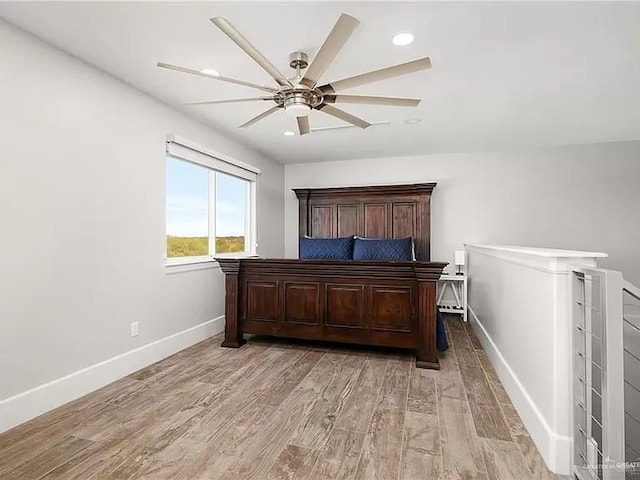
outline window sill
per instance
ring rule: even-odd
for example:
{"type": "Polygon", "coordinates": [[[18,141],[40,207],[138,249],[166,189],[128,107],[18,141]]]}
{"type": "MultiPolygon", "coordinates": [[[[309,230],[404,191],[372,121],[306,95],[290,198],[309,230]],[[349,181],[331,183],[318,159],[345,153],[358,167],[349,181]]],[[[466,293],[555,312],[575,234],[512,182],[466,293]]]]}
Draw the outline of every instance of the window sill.
{"type": "MultiPolygon", "coordinates": [[[[219,265],[215,258],[210,256],[203,256],[201,257],[194,257],[169,260],[165,259],[164,269],[166,274],[170,274],[209,269],[214,269],[219,268],[219,265]]],[[[240,252],[238,253],[229,253],[216,255],[217,257],[224,258],[245,258],[256,257],[257,254],[240,252]]]]}
{"type": "Polygon", "coordinates": [[[238,253],[224,253],[216,254],[215,257],[218,258],[229,258],[234,259],[253,258],[258,257],[258,255],[254,253],[240,252],[236,252],[238,253]]]}
{"type": "Polygon", "coordinates": [[[203,257],[196,257],[180,259],[166,260],[165,261],[164,269],[166,274],[170,274],[186,272],[207,269],[219,268],[218,264],[213,257],[205,256],[203,257]]]}

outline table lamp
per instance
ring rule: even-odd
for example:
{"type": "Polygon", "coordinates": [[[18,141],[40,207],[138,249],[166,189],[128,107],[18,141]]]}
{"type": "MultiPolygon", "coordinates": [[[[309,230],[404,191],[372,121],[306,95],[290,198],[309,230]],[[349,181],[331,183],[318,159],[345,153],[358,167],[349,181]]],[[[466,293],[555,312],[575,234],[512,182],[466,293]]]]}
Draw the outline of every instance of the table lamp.
{"type": "Polygon", "coordinates": [[[457,267],[458,267],[458,272],[457,270],[456,275],[463,275],[464,273],[461,269],[465,264],[465,251],[455,251],[454,254],[454,262],[457,267]]]}

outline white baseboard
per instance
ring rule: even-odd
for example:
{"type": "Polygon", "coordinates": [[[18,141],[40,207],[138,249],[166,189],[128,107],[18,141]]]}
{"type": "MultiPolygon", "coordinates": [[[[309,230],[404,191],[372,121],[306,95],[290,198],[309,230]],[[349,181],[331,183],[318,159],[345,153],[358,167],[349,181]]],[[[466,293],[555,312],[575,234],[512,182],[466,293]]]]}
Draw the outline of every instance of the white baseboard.
{"type": "Polygon", "coordinates": [[[480,321],[469,306],[470,320],[475,333],[488,356],[497,374],[535,444],[549,469],[558,475],[570,475],[572,439],[566,436],[559,435],[553,431],[528,393],[513,371],[480,321]]]}
{"type": "Polygon", "coordinates": [[[136,371],[223,331],[224,327],[224,315],[216,318],[91,366],[1,401],[0,402],[0,433],[36,417],[46,412],[85,395],[136,371]]]}

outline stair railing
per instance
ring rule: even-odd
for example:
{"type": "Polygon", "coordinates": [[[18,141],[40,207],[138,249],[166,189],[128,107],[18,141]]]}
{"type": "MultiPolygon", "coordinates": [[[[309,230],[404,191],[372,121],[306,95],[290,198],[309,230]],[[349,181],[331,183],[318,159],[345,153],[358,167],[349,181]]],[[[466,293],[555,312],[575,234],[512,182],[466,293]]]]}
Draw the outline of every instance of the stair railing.
{"type": "MultiPolygon", "coordinates": [[[[625,347],[624,310],[624,295],[627,285],[620,272],[595,268],[575,268],[573,272],[571,287],[572,291],[573,407],[573,455],[574,475],[581,480],[624,480],[630,471],[626,462],[627,446],[625,426],[625,398],[626,388],[624,366],[625,347]]],[[[634,286],[633,295],[638,296],[634,286]]]]}

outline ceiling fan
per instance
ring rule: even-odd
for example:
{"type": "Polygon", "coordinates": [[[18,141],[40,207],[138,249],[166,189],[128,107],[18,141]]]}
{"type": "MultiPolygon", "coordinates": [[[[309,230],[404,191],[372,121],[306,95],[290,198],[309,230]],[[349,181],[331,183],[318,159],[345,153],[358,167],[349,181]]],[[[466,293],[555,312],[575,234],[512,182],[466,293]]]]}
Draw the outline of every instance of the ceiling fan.
{"type": "Polygon", "coordinates": [[[319,80],[333,60],[353,33],[360,22],[352,16],[342,14],[331,31],[313,60],[310,64],[307,54],[299,51],[291,53],[289,66],[296,71],[295,77],[288,79],[224,18],[216,17],[209,19],[216,26],[243,50],[275,80],[277,88],[260,85],[214,74],[159,62],[159,67],[254,88],[268,93],[260,97],[190,103],[189,105],[208,105],[260,101],[274,102],[275,105],[241,125],[241,129],[250,126],[282,109],[292,116],[296,117],[300,135],[308,134],[310,130],[308,116],[312,108],[364,129],[372,125],[368,122],[333,106],[337,103],[416,107],[421,99],[350,95],[338,94],[342,90],[431,68],[431,63],[428,57],[350,77],[318,86],[319,80]]]}

